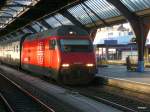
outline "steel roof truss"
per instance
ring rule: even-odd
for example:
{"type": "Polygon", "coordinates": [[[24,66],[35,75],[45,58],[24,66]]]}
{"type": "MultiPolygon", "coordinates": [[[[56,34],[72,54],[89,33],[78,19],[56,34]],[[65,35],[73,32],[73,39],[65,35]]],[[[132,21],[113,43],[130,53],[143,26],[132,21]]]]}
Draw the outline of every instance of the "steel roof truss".
{"type": "MultiPolygon", "coordinates": [[[[44,29],[41,25],[36,22],[35,21],[33,25],[37,25],[38,26],[40,30],[39,31],[35,30],[38,32],[40,32],[44,30],[44,29]]],[[[34,26],[33,28],[35,29],[34,26]]]]}
{"type": "Polygon", "coordinates": [[[18,4],[7,4],[9,5],[5,5],[5,7],[24,7],[29,8],[34,7],[32,5],[28,5],[18,4]]]}
{"type": "Polygon", "coordinates": [[[26,26],[26,28],[30,30],[31,32],[36,33],[37,32],[34,28],[30,26],[26,26]]]}
{"type": "Polygon", "coordinates": [[[0,16],[0,18],[10,18],[15,19],[19,17],[6,16],[0,16]]]}
{"type": "Polygon", "coordinates": [[[11,10],[11,11],[18,12],[18,11],[9,7],[7,8],[11,10]]]}
{"type": "Polygon", "coordinates": [[[52,29],[52,27],[44,20],[43,20],[39,21],[39,22],[48,29],[52,29]]]}
{"type": "Polygon", "coordinates": [[[13,17],[13,15],[9,13],[4,11],[0,11],[1,12],[4,14],[6,14],[13,17]]]}
{"type": "Polygon", "coordinates": [[[62,26],[64,24],[58,19],[54,16],[53,17],[54,19],[58,21],[62,26]]]}
{"type": "Polygon", "coordinates": [[[97,13],[95,12],[87,5],[83,2],[82,4],[94,14],[98,19],[102,21],[104,25],[109,26],[108,23],[106,23],[104,19],[102,19],[99,15],[95,14],[97,13]]]}
{"type": "Polygon", "coordinates": [[[89,29],[88,29],[80,22],[68,11],[67,10],[63,10],[59,12],[61,14],[69,20],[74,24],[80,27],[81,27],[89,32],[89,29]]]}
{"type": "Polygon", "coordinates": [[[90,15],[85,8],[81,2],[80,4],[82,8],[86,13],[92,22],[95,26],[96,28],[97,26],[95,22],[91,16],[90,15]]]}

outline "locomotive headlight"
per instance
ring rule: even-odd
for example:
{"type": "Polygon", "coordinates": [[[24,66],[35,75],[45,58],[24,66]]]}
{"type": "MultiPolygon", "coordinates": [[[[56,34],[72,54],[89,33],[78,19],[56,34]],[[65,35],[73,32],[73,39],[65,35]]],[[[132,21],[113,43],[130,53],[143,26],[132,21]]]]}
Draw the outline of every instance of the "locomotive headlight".
{"type": "Polygon", "coordinates": [[[87,67],[93,67],[95,65],[93,64],[86,64],[87,67]]]}
{"type": "Polygon", "coordinates": [[[70,66],[69,64],[62,64],[62,67],[66,67],[66,68],[70,66]]]}

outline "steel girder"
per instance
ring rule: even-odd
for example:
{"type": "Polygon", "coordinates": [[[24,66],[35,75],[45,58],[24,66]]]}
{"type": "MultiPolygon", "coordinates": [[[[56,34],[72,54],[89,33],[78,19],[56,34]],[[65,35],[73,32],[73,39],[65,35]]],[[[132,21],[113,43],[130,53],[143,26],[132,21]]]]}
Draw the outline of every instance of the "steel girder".
{"type": "Polygon", "coordinates": [[[30,30],[31,32],[36,33],[37,31],[35,29],[30,26],[26,26],[26,28],[30,30]]]}
{"type": "Polygon", "coordinates": [[[69,11],[65,10],[62,10],[58,13],[60,13],[65,17],[68,19],[74,24],[88,31],[89,33],[89,29],[87,28],[81,23],[73,16],[72,15],[69,11]]]}
{"type": "Polygon", "coordinates": [[[39,22],[48,29],[52,29],[52,27],[44,20],[43,20],[39,21],[39,22]]]}

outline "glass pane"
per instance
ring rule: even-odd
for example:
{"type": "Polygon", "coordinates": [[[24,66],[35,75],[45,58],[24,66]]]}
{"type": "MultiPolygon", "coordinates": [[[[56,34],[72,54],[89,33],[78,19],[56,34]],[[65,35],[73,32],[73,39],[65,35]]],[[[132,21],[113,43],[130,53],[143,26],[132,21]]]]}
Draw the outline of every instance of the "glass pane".
{"type": "Polygon", "coordinates": [[[24,30],[23,28],[23,32],[28,33],[34,33],[28,29],[25,28],[24,30]]]}
{"type": "Polygon", "coordinates": [[[45,30],[47,30],[47,28],[46,28],[38,22],[34,23],[32,26],[37,32],[41,32],[45,30]]]}
{"type": "Polygon", "coordinates": [[[105,0],[89,0],[84,3],[89,6],[93,11],[103,19],[111,18],[112,17],[121,15],[121,13],[117,10],[119,9],[117,9],[112,5],[105,0]]]}
{"type": "Polygon", "coordinates": [[[64,45],[89,45],[90,44],[89,40],[66,40],[62,39],[64,40],[60,40],[61,44],[64,45]]]}
{"type": "Polygon", "coordinates": [[[67,25],[73,25],[73,23],[65,17],[60,14],[56,14],[55,16],[62,24],[67,25]]]}
{"type": "Polygon", "coordinates": [[[54,28],[59,27],[57,26],[61,26],[61,25],[55,18],[51,17],[44,20],[48,23],[48,24],[54,28]]]}
{"type": "MultiPolygon", "coordinates": [[[[7,13],[0,12],[0,16],[11,16],[16,17],[20,16],[20,13],[22,13],[22,14],[27,11],[28,9],[29,11],[29,7],[25,7],[25,6],[32,5],[33,6],[39,2],[39,0],[9,0],[6,2],[6,6],[5,6],[1,9],[7,13]],[[15,6],[20,4],[22,5],[26,5],[24,6],[15,6]],[[10,6],[9,8],[9,5],[16,5],[14,6],[10,6]],[[27,10],[25,10],[26,8],[27,10]],[[7,14],[8,13],[10,14],[7,14]]],[[[9,18],[5,17],[7,18],[0,18],[0,21],[4,21],[5,23],[9,23],[7,22],[11,23],[15,18],[9,18]]],[[[3,28],[7,26],[5,25],[7,24],[3,25],[0,24],[1,29],[3,26],[3,28]]]]}
{"type": "Polygon", "coordinates": [[[101,19],[105,19],[110,18],[117,16],[120,16],[121,14],[116,8],[105,0],[89,0],[85,2],[84,3],[91,9],[89,9],[85,6],[80,4],[68,9],[69,12],[79,21],[83,24],[93,23],[91,22],[99,20],[99,18],[93,14],[91,10],[93,10],[101,19]]]}
{"type": "Polygon", "coordinates": [[[78,5],[73,7],[67,10],[75,17],[75,18],[83,24],[93,23],[92,22],[91,20],[85,11],[80,4],[78,5]]]}
{"type": "Polygon", "coordinates": [[[89,40],[66,40],[62,39],[61,41],[60,39],[61,50],[65,52],[90,52],[92,49],[92,45],[91,45],[89,40]]]}
{"type": "Polygon", "coordinates": [[[129,10],[133,11],[133,12],[146,9],[149,8],[150,8],[150,1],[148,0],[121,0],[122,3],[129,8],[129,10]]]}

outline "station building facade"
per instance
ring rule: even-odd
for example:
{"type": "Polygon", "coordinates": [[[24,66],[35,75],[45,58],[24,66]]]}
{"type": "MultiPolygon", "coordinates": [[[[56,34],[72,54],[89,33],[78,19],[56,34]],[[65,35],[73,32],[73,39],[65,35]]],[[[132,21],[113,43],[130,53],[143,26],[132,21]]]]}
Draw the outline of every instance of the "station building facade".
{"type": "MultiPolygon", "coordinates": [[[[135,41],[135,36],[128,22],[124,24],[117,25],[110,27],[106,27],[98,29],[96,35],[94,42],[94,44],[96,47],[96,55],[98,60],[116,60],[125,61],[127,56],[131,56],[132,57],[136,60],[138,55],[137,48],[135,41]]],[[[146,60],[149,61],[150,59],[150,32],[147,38],[145,51],[146,60]]]]}

